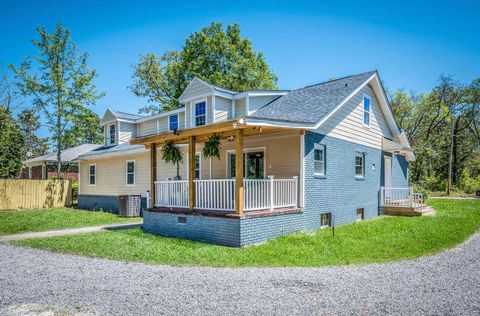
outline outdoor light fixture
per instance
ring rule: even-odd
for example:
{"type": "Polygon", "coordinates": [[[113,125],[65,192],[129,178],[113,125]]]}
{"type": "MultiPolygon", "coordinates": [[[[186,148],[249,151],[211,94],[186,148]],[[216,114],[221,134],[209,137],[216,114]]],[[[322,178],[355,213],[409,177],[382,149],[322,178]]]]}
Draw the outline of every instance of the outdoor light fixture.
{"type": "Polygon", "coordinates": [[[227,136],[227,141],[233,141],[234,139],[234,137],[233,136],[229,136],[228,138],[227,136]]]}

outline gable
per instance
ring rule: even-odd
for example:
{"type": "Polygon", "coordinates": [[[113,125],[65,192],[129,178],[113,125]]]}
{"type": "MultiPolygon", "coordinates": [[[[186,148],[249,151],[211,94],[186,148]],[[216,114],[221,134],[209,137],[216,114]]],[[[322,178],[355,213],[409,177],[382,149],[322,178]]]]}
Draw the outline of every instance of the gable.
{"type": "Polygon", "coordinates": [[[109,122],[117,119],[116,115],[115,114],[111,109],[107,109],[107,110],[101,120],[101,123],[109,122]]]}
{"type": "Polygon", "coordinates": [[[383,137],[392,138],[392,133],[381,107],[379,100],[371,84],[367,84],[357,92],[343,105],[321,125],[315,130],[319,133],[340,139],[360,144],[374,148],[381,149],[383,137]],[[370,123],[369,128],[363,124],[363,95],[369,96],[371,100],[370,123]]]}
{"type": "Polygon", "coordinates": [[[180,103],[184,103],[192,99],[204,97],[208,95],[213,94],[213,89],[208,85],[202,81],[197,78],[194,78],[187,87],[179,98],[180,103]]]}

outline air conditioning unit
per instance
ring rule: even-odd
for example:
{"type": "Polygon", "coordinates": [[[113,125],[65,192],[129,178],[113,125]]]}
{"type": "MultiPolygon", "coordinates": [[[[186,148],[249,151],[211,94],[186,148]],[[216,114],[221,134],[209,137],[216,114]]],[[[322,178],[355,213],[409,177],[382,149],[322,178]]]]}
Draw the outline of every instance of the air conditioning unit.
{"type": "Polygon", "coordinates": [[[120,195],[119,198],[119,216],[128,217],[137,217],[141,216],[141,195],[120,195]]]}

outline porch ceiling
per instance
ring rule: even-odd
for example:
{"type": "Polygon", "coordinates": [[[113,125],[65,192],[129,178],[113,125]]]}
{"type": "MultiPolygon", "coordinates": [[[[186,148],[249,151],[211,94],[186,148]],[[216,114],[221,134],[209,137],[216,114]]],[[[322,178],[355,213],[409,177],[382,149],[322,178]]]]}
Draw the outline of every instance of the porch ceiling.
{"type": "Polygon", "coordinates": [[[188,129],[179,130],[175,132],[166,132],[154,135],[137,138],[131,140],[131,144],[143,144],[148,148],[152,144],[162,144],[169,141],[176,143],[187,143],[191,137],[195,137],[195,141],[200,142],[205,141],[214,133],[220,134],[223,139],[235,135],[236,131],[243,130],[243,135],[246,136],[265,133],[270,133],[288,130],[293,130],[293,128],[269,126],[260,126],[248,125],[241,119],[236,120],[231,120],[188,129]]]}

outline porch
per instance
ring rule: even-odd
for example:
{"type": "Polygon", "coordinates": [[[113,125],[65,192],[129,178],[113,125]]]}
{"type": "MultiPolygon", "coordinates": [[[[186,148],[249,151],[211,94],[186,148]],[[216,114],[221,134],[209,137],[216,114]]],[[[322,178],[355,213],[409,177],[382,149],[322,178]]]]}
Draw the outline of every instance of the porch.
{"type": "Polygon", "coordinates": [[[380,198],[380,204],[379,206],[380,212],[386,215],[399,216],[420,216],[433,215],[436,211],[425,203],[425,198],[423,194],[414,192],[413,188],[397,188],[381,187],[379,192],[380,198]]]}
{"type": "Polygon", "coordinates": [[[295,129],[280,128],[264,126],[248,126],[240,120],[236,120],[145,137],[131,141],[135,144],[143,144],[150,149],[151,179],[150,203],[152,211],[172,213],[196,214],[233,217],[271,215],[297,210],[301,207],[301,154],[303,132],[295,129]],[[182,148],[186,162],[178,167],[166,164],[159,156],[159,150],[166,142],[172,142],[182,148]],[[220,135],[221,139],[220,157],[204,158],[202,154],[203,143],[213,134],[220,135]]]}

